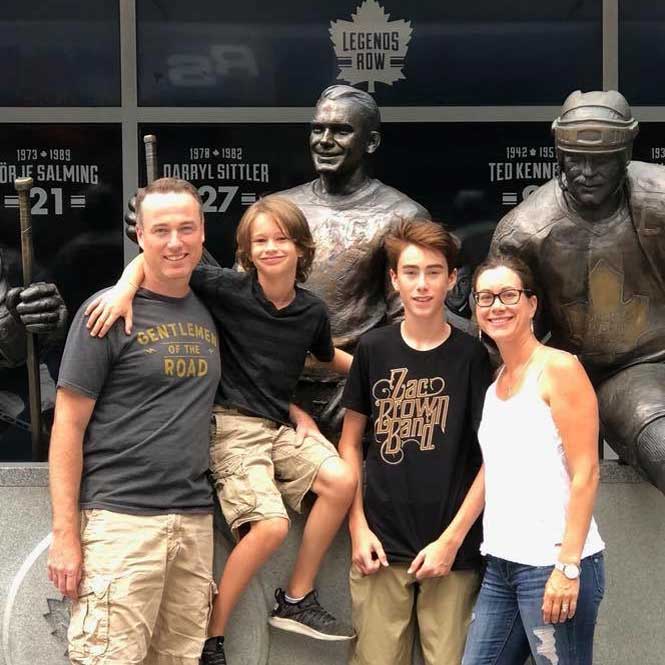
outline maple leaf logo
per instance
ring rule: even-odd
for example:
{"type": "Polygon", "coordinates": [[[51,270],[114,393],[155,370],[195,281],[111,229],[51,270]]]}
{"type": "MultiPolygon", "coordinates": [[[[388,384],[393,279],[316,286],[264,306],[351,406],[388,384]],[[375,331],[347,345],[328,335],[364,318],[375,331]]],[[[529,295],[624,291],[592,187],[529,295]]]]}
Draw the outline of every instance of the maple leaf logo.
{"type": "Polygon", "coordinates": [[[610,362],[618,355],[628,353],[634,348],[636,341],[648,330],[649,316],[649,297],[634,293],[629,300],[624,295],[624,274],[613,269],[605,260],[600,259],[589,273],[589,290],[588,301],[568,303],[563,306],[567,319],[570,338],[583,347],[585,356],[610,362]]]}
{"type": "Polygon", "coordinates": [[[373,93],[377,82],[391,85],[396,81],[405,78],[402,69],[404,65],[412,30],[410,21],[400,20],[389,20],[390,14],[386,13],[376,0],[364,0],[353,15],[351,21],[339,20],[331,22],[329,31],[333,43],[339,69],[337,78],[352,85],[365,82],[368,84],[368,92],[373,93]]]}
{"type": "MultiPolygon", "coordinates": [[[[70,620],[71,612],[71,601],[63,596],[62,600],[50,598],[46,598],[49,609],[48,613],[42,614],[51,627],[51,635],[55,636],[60,641],[66,644],[67,640],[67,632],[70,620]]],[[[67,657],[67,651],[63,654],[67,657]]]]}

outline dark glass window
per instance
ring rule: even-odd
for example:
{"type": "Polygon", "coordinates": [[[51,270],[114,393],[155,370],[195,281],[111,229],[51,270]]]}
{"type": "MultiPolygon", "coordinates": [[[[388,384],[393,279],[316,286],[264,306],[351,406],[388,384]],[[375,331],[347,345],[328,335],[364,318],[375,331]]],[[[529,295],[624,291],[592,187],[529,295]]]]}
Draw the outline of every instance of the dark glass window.
{"type": "Polygon", "coordinates": [[[379,105],[558,105],[571,90],[602,88],[602,0],[563,0],[557,3],[483,0],[472,3],[454,3],[431,0],[405,4],[394,0],[332,0],[318,3],[304,0],[271,3],[254,0],[238,3],[222,3],[215,0],[142,0],[137,6],[139,104],[149,106],[311,106],[325,86],[345,80],[374,93],[379,105]]]}
{"type": "MultiPolygon", "coordinates": [[[[287,188],[313,178],[308,149],[309,126],[304,124],[146,124],[139,127],[139,145],[143,145],[142,135],[155,134],[157,138],[158,172],[160,176],[173,176],[189,180],[198,187],[203,200],[206,223],[206,246],[222,265],[232,266],[235,254],[235,229],[244,211],[260,196],[287,188]]],[[[146,182],[144,158],[140,158],[139,183],[146,182]]]]}
{"type": "Polygon", "coordinates": [[[653,122],[641,122],[639,128],[639,133],[635,141],[633,151],[633,159],[635,160],[665,165],[665,123],[653,122]]]}
{"type": "Polygon", "coordinates": [[[2,75],[0,90],[0,106],[120,106],[119,10],[117,1],[85,2],[78,0],[59,0],[28,3],[21,0],[3,0],[0,4],[0,71],[2,75]]]}
{"type": "MultiPolygon", "coordinates": [[[[494,224],[534,189],[556,175],[555,157],[549,123],[383,123],[383,140],[371,166],[374,175],[387,184],[396,187],[425,206],[434,217],[457,229],[469,242],[470,253],[479,260],[485,255],[494,224]]],[[[316,178],[308,152],[308,124],[241,124],[232,123],[213,125],[144,125],[139,134],[155,133],[158,139],[159,174],[191,179],[203,196],[206,219],[206,245],[223,265],[232,265],[234,256],[234,237],[237,224],[244,211],[257,197],[292,187],[316,178]]],[[[141,164],[141,182],[145,182],[145,166],[141,164]]]]}
{"type": "Polygon", "coordinates": [[[665,90],[660,83],[665,65],[665,4],[657,0],[620,0],[619,51],[619,88],[632,105],[660,105],[665,103],[665,90]]]}
{"type": "MultiPolygon", "coordinates": [[[[67,305],[71,320],[83,301],[94,292],[115,282],[123,266],[121,127],[117,125],[35,124],[0,124],[0,262],[1,270],[0,297],[4,299],[5,287],[22,285],[20,232],[17,195],[14,189],[14,177],[30,176],[34,179],[31,197],[34,256],[34,281],[55,282],[67,305]]],[[[0,461],[31,459],[30,435],[26,428],[29,420],[27,374],[24,366],[10,367],[0,359],[0,461]]],[[[47,423],[52,415],[55,387],[63,343],[45,345],[40,340],[42,410],[47,423]]],[[[3,340],[2,329],[4,319],[0,319],[0,346],[3,340]]]]}

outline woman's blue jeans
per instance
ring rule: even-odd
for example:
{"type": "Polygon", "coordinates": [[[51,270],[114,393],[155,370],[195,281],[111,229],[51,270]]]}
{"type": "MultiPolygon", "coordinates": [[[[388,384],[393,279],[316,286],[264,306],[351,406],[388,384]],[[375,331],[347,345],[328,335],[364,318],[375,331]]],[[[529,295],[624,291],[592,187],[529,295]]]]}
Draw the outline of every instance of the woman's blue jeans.
{"type": "Polygon", "coordinates": [[[581,560],[580,590],[575,616],[563,623],[543,624],[542,603],[545,586],[554,566],[535,567],[516,563],[489,556],[480,592],[476,602],[468,635],[462,665],[523,665],[530,652],[537,665],[593,665],[593,639],[598,609],[604,593],[605,580],[603,554],[599,553],[581,560]]]}

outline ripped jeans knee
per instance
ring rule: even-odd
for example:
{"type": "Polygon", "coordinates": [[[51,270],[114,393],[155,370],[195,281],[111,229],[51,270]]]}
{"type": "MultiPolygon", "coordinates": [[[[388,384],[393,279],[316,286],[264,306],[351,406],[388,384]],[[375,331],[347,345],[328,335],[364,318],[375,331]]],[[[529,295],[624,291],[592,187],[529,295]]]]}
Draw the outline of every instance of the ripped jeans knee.
{"type": "Polygon", "coordinates": [[[536,638],[540,640],[540,644],[536,645],[536,654],[544,659],[552,665],[559,665],[559,659],[557,651],[555,632],[555,625],[550,624],[538,627],[533,629],[533,633],[536,638]]]}

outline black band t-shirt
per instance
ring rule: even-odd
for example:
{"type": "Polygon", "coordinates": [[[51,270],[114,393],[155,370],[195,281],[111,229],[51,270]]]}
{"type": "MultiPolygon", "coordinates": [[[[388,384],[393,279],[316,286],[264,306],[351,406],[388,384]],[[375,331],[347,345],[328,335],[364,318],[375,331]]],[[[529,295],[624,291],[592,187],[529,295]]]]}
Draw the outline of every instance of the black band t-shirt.
{"type": "MultiPolygon", "coordinates": [[[[477,340],[453,327],[447,340],[434,349],[423,351],[414,350],[405,343],[398,324],[371,331],[361,338],[346,385],[343,400],[344,407],[368,416],[371,433],[365,468],[364,510],[370,528],[380,541],[390,562],[410,563],[420,550],[440,536],[457,512],[482,462],[477,436],[485,392],[492,378],[487,352],[477,340]]],[[[481,521],[477,520],[457,553],[453,569],[476,568],[480,563],[481,521]]]]}

